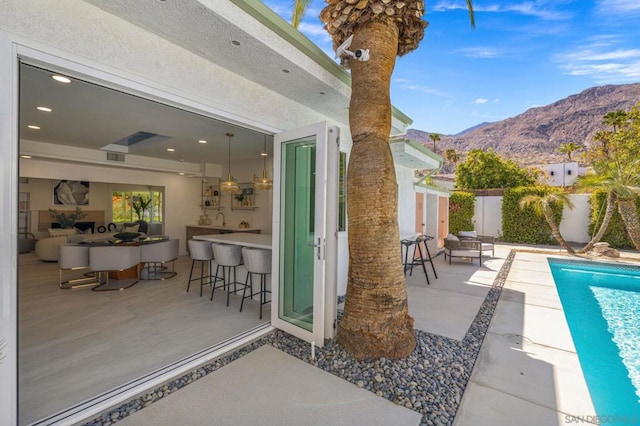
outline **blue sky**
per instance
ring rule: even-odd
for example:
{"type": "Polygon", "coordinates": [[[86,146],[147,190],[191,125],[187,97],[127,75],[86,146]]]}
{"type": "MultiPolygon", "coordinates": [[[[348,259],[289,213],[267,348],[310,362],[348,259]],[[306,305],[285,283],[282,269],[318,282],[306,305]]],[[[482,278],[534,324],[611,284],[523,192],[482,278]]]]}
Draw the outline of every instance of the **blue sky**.
{"type": "MultiPolygon", "coordinates": [[[[608,84],[640,83],[640,0],[473,0],[477,28],[471,29],[465,0],[426,1],[425,19],[430,23],[418,49],[397,60],[391,84],[391,98],[394,105],[414,120],[412,128],[445,134],[454,134],[480,123],[497,121],[517,115],[532,107],[549,104],[590,87],[608,84]]],[[[317,17],[325,4],[324,0],[311,0],[309,11],[298,29],[333,58],[332,43],[317,17]]],[[[293,0],[264,0],[265,4],[290,22],[293,0]]]]}

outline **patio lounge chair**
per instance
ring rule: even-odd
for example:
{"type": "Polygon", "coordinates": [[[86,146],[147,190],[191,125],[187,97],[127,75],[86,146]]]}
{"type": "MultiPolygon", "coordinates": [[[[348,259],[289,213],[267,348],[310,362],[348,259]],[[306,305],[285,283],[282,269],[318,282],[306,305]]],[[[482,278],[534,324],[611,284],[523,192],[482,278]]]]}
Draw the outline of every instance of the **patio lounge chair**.
{"type": "Polygon", "coordinates": [[[479,265],[482,265],[482,242],[479,240],[461,240],[451,234],[446,238],[444,240],[444,256],[445,262],[448,256],[449,258],[449,264],[451,264],[451,259],[455,257],[464,258],[478,258],[479,262],[479,265]]]}
{"type": "Polygon", "coordinates": [[[491,251],[491,256],[494,257],[494,249],[495,237],[491,236],[477,235],[477,231],[458,231],[458,238],[463,241],[472,240],[478,240],[482,242],[482,250],[485,254],[491,251]]]}

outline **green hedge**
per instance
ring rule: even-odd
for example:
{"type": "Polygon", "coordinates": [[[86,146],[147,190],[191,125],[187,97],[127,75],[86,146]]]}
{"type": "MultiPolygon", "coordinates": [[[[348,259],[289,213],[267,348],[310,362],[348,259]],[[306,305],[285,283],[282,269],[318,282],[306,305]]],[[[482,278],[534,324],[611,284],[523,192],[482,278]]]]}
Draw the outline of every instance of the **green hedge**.
{"type": "Polygon", "coordinates": [[[454,191],[451,195],[449,201],[449,232],[455,235],[460,231],[467,231],[475,229],[473,221],[475,200],[475,194],[470,192],[462,191],[454,191]]]}
{"type": "MultiPolygon", "coordinates": [[[[519,205],[520,200],[523,196],[531,194],[543,196],[551,192],[558,192],[561,190],[552,188],[536,186],[537,187],[527,187],[509,188],[505,189],[502,206],[502,237],[503,241],[508,242],[534,244],[558,244],[551,232],[551,229],[543,216],[536,214],[532,206],[522,209],[519,205]]],[[[559,226],[562,216],[562,206],[555,204],[552,207],[556,221],[559,226]]]]}
{"type": "MultiPolygon", "coordinates": [[[[607,242],[613,247],[623,249],[634,249],[633,244],[629,238],[623,222],[616,206],[616,208],[606,231],[601,239],[602,242],[607,242]]],[[[606,194],[604,191],[595,191],[590,198],[590,207],[591,205],[589,232],[593,236],[599,228],[605,210],[606,194]]],[[[636,204],[640,212],[640,199],[637,199],[636,204]]]]}

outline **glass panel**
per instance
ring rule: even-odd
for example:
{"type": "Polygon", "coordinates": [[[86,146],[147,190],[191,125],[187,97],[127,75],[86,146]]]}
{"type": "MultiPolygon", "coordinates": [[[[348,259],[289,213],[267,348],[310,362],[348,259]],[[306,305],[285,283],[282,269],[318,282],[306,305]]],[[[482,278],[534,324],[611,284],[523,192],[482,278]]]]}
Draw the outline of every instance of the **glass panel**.
{"type": "Polygon", "coordinates": [[[339,152],[339,166],[338,201],[338,231],[346,231],[346,171],[347,167],[346,152],[339,152]]]}
{"type": "Polygon", "coordinates": [[[279,318],[309,331],[313,330],[314,250],[315,175],[315,163],[316,145],[315,138],[301,139],[285,143],[282,148],[281,207],[281,228],[279,300],[279,318]]]}

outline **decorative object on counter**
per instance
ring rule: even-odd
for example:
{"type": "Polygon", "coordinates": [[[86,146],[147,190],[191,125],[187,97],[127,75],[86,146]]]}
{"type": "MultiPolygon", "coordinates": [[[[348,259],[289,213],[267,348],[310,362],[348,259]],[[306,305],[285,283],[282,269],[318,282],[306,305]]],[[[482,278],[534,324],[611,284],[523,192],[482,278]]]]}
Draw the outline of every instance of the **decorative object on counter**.
{"type": "Polygon", "coordinates": [[[263,157],[263,166],[262,177],[256,177],[254,174],[254,180],[253,184],[254,188],[258,189],[267,190],[272,189],[273,185],[273,180],[268,178],[266,167],[266,159],[268,155],[267,152],[266,135],[264,135],[264,149],[261,154],[263,157]]]}
{"type": "Polygon", "coordinates": [[[79,207],[76,207],[76,210],[72,212],[59,212],[54,209],[49,209],[49,212],[52,218],[55,218],[60,227],[66,229],[73,227],[77,221],[87,216],[79,207]]]}
{"type": "Polygon", "coordinates": [[[250,227],[250,224],[248,222],[244,221],[242,221],[241,223],[240,221],[239,228],[242,229],[246,229],[250,227]]]}
{"type": "Polygon", "coordinates": [[[113,237],[123,242],[130,242],[139,237],[141,234],[137,232],[122,232],[115,234],[113,237]]]}
{"type": "Polygon", "coordinates": [[[231,152],[231,138],[235,135],[232,133],[225,133],[228,138],[229,155],[228,158],[228,176],[227,180],[220,183],[220,189],[226,192],[233,193],[239,190],[239,186],[233,179],[231,172],[230,164],[231,152]]]}

